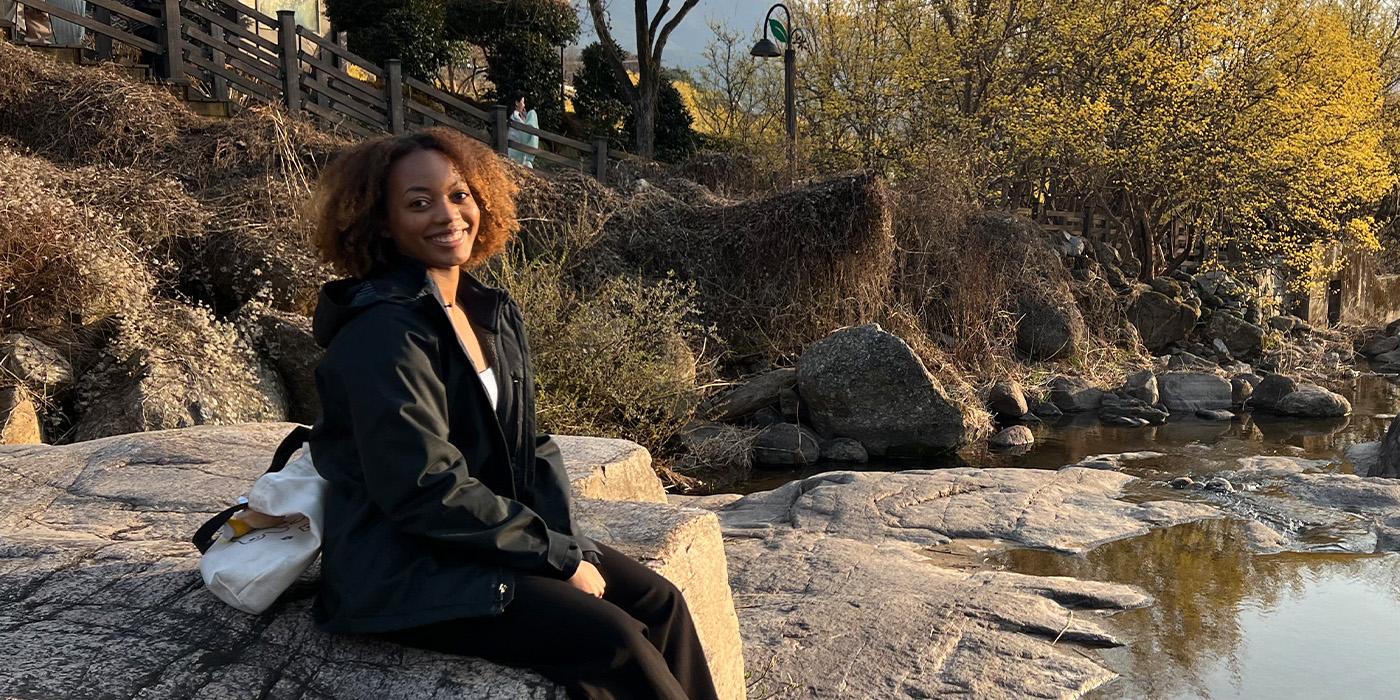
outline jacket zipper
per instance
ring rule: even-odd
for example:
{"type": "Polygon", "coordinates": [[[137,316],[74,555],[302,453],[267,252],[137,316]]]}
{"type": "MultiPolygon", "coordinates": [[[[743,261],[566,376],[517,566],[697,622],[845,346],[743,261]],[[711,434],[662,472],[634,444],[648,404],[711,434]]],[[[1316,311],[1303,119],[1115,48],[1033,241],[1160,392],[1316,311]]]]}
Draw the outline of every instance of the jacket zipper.
{"type": "MultiPolygon", "coordinates": [[[[484,406],[491,418],[491,422],[496,428],[495,434],[499,438],[504,454],[510,454],[511,447],[507,442],[506,436],[497,414],[484,388],[480,383],[478,374],[477,385],[479,399],[478,403],[484,406]]],[[[463,356],[470,371],[475,373],[476,369],[466,348],[456,330],[449,311],[441,305],[440,297],[434,296],[438,300],[437,304],[448,321],[448,329],[463,356]]],[[[496,357],[500,358],[498,332],[493,337],[493,348],[496,352],[496,357]]],[[[514,489],[514,477],[511,481],[514,489]]]]}

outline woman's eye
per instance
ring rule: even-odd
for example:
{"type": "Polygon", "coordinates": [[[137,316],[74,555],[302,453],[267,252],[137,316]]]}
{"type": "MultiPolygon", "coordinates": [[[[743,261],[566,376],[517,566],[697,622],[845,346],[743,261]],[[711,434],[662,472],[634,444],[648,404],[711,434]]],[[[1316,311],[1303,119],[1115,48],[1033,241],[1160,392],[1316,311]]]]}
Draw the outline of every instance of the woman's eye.
{"type": "Polygon", "coordinates": [[[417,199],[410,202],[409,207],[415,209],[427,208],[429,202],[425,199],[417,199]]]}
{"type": "Polygon", "coordinates": [[[456,203],[461,203],[471,199],[471,195],[469,191],[457,191],[452,194],[452,201],[456,203]]]}

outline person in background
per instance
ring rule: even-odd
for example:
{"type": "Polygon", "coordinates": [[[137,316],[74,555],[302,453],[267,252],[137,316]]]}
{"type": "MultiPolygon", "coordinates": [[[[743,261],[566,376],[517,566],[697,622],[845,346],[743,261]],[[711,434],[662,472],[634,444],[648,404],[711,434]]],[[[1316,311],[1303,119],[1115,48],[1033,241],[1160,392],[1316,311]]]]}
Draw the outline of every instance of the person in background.
{"type": "MultiPolygon", "coordinates": [[[[51,18],[50,40],[53,45],[68,47],[81,47],[84,43],[86,31],[83,26],[57,18],[51,18]]],[[[62,9],[78,15],[86,15],[87,0],[48,0],[49,3],[62,9]]],[[[40,13],[45,15],[47,19],[47,13],[40,13]]]]}
{"type": "Polygon", "coordinates": [[[13,0],[0,0],[0,18],[7,20],[18,29],[23,28],[19,35],[21,40],[27,43],[45,45],[53,43],[53,31],[48,13],[17,3],[13,0]]]}
{"type": "MultiPolygon", "coordinates": [[[[512,124],[522,124],[538,129],[538,118],[534,109],[527,110],[525,95],[517,93],[513,98],[510,119],[512,124]]],[[[533,148],[539,148],[539,140],[537,135],[511,128],[509,132],[509,140],[533,148]]],[[[509,158],[527,167],[533,168],[535,155],[511,148],[509,152],[509,158]]]]}

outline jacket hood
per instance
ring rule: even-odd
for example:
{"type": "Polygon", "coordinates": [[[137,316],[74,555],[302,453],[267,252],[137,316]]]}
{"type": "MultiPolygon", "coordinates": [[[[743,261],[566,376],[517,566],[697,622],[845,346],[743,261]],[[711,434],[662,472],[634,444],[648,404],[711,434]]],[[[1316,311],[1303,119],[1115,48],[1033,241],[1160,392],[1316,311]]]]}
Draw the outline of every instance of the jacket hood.
{"type": "MultiPolygon", "coordinates": [[[[339,331],[368,309],[382,303],[409,305],[421,302],[426,297],[432,297],[438,307],[444,302],[437,287],[428,275],[426,266],[417,260],[406,256],[397,256],[390,264],[364,278],[350,278],[328,282],[321,287],[312,325],[313,336],[319,347],[328,347],[339,331]]],[[[506,298],[504,291],[484,285],[467,272],[461,272],[457,297],[473,322],[493,332],[497,331],[498,309],[506,298]]]]}

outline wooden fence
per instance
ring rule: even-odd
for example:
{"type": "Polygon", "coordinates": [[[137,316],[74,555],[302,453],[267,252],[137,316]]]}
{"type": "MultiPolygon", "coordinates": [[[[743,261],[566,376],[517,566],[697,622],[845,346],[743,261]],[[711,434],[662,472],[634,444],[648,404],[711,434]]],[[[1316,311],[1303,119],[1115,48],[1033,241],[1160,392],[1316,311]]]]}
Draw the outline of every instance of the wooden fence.
{"type": "Polygon", "coordinates": [[[582,170],[605,180],[610,162],[633,157],[608,148],[606,138],[585,142],[510,121],[508,108],[499,104],[486,111],[467,101],[402,73],[401,62],[392,58],[382,67],[347,50],[343,31],[332,41],[296,23],[293,10],[281,10],[273,17],[233,0],[164,0],[159,16],[129,7],[116,0],[87,0],[87,14],[77,14],[41,0],[25,0],[23,4],[86,28],[93,36],[96,59],[112,61],[121,45],[140,52],[167,81],[210,99],[284,105],[289,112],[307,112],[325,125],[365,137],[442,125],[451,127],[488,144],[503,155],[513,150],[534,155],[538,162],[582,170]],[[532,147],[511,138],[511,131],[538,136],[541,148],[532,147]]]}
{"type": "Polygon", "coordinates": [[[1097,240],[1107,240],[1119,231],[1118,225],[1106,216],[1098,214],[1091,210],[1078,212],[1043,209],[1037,211],[1027,208],[1014,209],[1015,213],[1036,220],[1043,229],[1063,232],[1097,240]]]}

